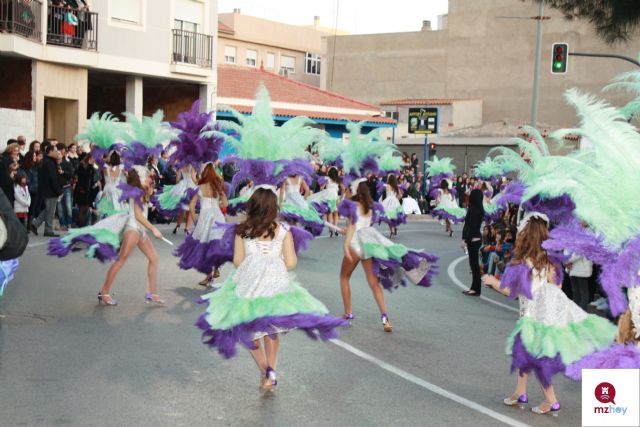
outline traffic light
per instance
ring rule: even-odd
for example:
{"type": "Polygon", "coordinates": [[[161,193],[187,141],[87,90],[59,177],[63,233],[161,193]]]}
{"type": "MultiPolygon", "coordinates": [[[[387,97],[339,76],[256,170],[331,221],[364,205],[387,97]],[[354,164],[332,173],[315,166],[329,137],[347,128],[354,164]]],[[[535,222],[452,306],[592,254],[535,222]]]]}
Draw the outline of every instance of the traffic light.
{"type": "Polygon", "coordinates": [[[569,51],[568,50],[568,44],[564,43],[554,43],[552,49],[552,61],[551,74],[565,74],[567,71],[569,51]]]}
{"type": "Polygon", "coordinates": [[[436,154],[436,149],[437,147],[435,143],[430,143],[429,146],[429,153],[428,153],[430,158],[436,154]]]}

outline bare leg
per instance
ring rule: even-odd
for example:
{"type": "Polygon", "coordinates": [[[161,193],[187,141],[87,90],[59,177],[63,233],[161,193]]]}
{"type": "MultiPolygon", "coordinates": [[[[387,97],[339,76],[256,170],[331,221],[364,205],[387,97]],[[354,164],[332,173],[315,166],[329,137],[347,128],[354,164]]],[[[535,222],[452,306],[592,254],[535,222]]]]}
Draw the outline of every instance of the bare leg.
{"type": "Polygon", "coordinates": [[[255,349],[251,349],[250,352],[253,358],[264,376],[264,372],[265,373],[268,366],[267,359],[264,351],[262,347],[262,343],[259,339],[253,341],[256,347],[255,349]]]}
{"type": "Polygon", "coordinates": [[[550,409],[551,405],[557,402],[557,398],[555,394],[554,389],[552,385],[551,385],[546,389],[541,386],[543,393],[545,397],[545,402],[543,402],[540,406],[540,410],[541,408],[544,412],[550,409]]]}
{"type": "Polygon", "coordinates": [[[519,373],[517,380],[517,384],[515,392],[513,396],[512,395],[512,399],[516,400],[520,396],[526,393],[527,391],[528,378],[528,374],[526,373],[519,373]]]}
{"type": "Polygon", "coordinates": [[[152,243],[148,236],[139,239],[138,246],[139,248],[148,259],[148,266],[147,270],[148,280],[148,293],[153,295],[157,295],[157,276],[158,260],[158,256],[152,243]]]}
{"type": "Polygon", "coordinates": [[[353,253],[354,260],[350,261],[345,257],[343,258],[341,270],[340,275],[340,282],[341,290],[345,312],[345,314],[352,314],[351,299],[351,293],[349,281],[352,274],[358,264],[359,260],[353,253]]]}
{"type": "Polygon", "coordinates": [[[280,341],[279,338],[279,334],[272,334],[274,335],[265,336],[264,340],[266,356],[267,364],[270,367],[274,370],[276,370],[276,368],[278,357],[280,341]]]}
{"type": "Polygon", "coordinates": [[[380,284],[378,279],[373,272],[372,261],[371,259],[362,260],[362,265],[364,269],[366,276],[368,282],[373,294],[375,301],[378,306],[381,313],[382,314],[386,313],[387,311],[385,303],[383,290],[380,284]]]}
{"type": "Polygon", "coordinates": [[[140,239],[140,236],[138,232],[133,230],[129,230],[124,233],[118,258],[110,267],[107,273],[101,292],[104,295],[108,295],[112,285],[118,273],[125,263],[140,239]]]}

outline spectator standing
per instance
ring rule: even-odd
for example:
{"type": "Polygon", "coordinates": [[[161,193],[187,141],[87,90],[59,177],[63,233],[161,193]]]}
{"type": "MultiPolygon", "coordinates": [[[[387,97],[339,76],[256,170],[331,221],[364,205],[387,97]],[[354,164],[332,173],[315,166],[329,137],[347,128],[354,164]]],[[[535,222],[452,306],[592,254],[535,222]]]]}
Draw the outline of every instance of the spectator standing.
{"type": "Polygon", "coordinates": [[[21,168],[22,166],[24,161],[24,157],[27,152],[26,136],[21,135],[17,137],[17,141],[19,148],[19,164],[21,168]]]}
{"type": "Polygon", "coordinates": [[[16,176],[14,190],[14,211],[22,224],[27,228],[28,224],[28,216],[31,199],[30,193],[26,181],[26,174],[21,173],[16,176]]]}
{"type": "Polygon", "coordinates": [[[414,176],[418,176],[418,172],[419,166],[418,157],[416,153],[412,153],[411,156],[411,167],[413,171],[414,176]]]}
{"type": "Polygon", "coordinates": [[[47,140],[43,145],[45,155],[38,173],[38,196],[44,200],[45,209],[33,220],[30,231],[37,235],[37,230],[40,224],[45,223],[45,231],[44,235],[48,237],[59,237],[59,235],[55,234],[53,228],[53,224],[58,198],[63,194],[63,190],[60,184],[57,161],[59,157],[56,145],[47,140]]]}
{"type": "Polygon", "coordinates": [[[27,152],[23,166],[23,169],[26,175],[26,180],[30,195],[31,203],[28,216],[30,223],[33,218],[38,216],[42,208],[42,201],[38,196],[38,171],[43,159],[43,154],[40,150],[40,143],[37,141],[33,141],[30,145],[29,151],[27,152]]]}
{"type": "Polygon", "coordinates": [[[88,225],[88,212],[93,201],[92,192],[94,181],[94,167],[95,161],[91,155],[85,154],[79,164],[77,172],[77,182],[74,191],[74,197],[79,209],[77,222],[80,227],[88,225]]]}
{"type": "Polygon", "coordinates": [[[158,162],[158,167],[160,174],[164,177],[165,173],[167,169],[168,161],[168,155],[165,150],[162,150],[158,162]]]}
{"type": "Polygon", "coordinates": [[[57,210],[60,223],[60,229],[67,232],[72,223],[72,186],[75,175],[75,171],[73,165],[67,155],[67,147],[62,143],[58,143],[57,147],[59,155],[59,175],[60,185],[62,188],[62,197],[58,202],[57,210]]]}
{"type": "Polygon", "coordinates": [[[484,218],[483,197],[482,190],[476,189],[470,192],[470,204],[466,216],[462,234],[463,242],[467,249],[469,257],[469,262],[472,273],[472,284],[469,290],[462,292],[468,296],[480,296],[481,290],[481,276],[479,258],[479,252],[482,241],[481,227],[484,218]]]}
{"type": "Polygon", "coordinates": [[[13,191],[14,183],[11,174],[12,164],[18,161],[19,157],[19,146],[15,140],[10,139],[2,157],[0,164],[0,187],[3,191],[11,204],[13,206],[14,198],[14,189],[13,191]]]}

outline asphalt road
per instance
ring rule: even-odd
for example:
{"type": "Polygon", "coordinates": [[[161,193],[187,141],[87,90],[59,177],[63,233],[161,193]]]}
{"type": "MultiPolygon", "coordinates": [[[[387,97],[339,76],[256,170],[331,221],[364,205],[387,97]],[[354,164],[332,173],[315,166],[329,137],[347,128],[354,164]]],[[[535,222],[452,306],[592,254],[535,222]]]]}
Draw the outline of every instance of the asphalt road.
{"type": "MultiPolygon", "coordinates": [[[[264,396],[258,391],[259,373],[248,353],[241,350],[236,358],[226,361],[200,343],[200,331],[193,325],[203,308],[194,302],[204,290],[196,284],[201,275],[179,270],[167,244],[154,243],[161,257],[159,288],[169,302],[167,308],[149,307],[143,301],[146,285],[144,257],[137,251],[119,275],[114,287],[118,308],[98,306],[96,296],[108,267],[75,255],[61,260],[48,257],[43,237],[33,238],[14,280],[0,299],[0,426],[224,426],[228,425],[301,426],[492,426],[505,425],[580,426],[580,384],[558,377],[555,390],[564,408],[558,419],[502,406],[502,399],[513,392],[516,378],[509,373],[510,360],[504,353],[505,340],[517,320],[516,304],[490,291],[483,292],[486,299],[464,297],[459,286],[470,283],[469,266],[459,245],[459,228],[451,239],[438,223],[413,221],[400,228],[396,240],[413,248],[423,248],[440,255],[440,272],[432,288],[406,287],[385,295],[394,330],[392,334],[383,333],[378,313],[361,268],[353,275],[352,286],[355,321],[334,343],[310,341],[304,333],[293,332],[283,337],[278,372],[279,390],[264,396]]],[[[301,256],[296,272],[302,283],[336,315],[343,313],[338,281],[342,247],[339,239],[320,238],[301,256]]],[[[535,380],[529,387],[530,400],[536,405],[544,398],[535,380]]],[[[173,236],[165,226],[165,235],[177,244],[183,235],[173,236]]]]}

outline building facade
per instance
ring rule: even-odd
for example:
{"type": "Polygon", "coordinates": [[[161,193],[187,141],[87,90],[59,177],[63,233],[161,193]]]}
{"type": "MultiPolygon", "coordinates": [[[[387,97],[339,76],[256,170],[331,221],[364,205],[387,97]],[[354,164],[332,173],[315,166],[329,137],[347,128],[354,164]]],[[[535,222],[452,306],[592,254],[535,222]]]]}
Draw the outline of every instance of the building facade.
{"type": "MultiPolygon", "coordinates": [[[[536,32],[536,19],[507,19],[511,17],[535,17],[538,13],[538,6],[532,1],[494,0],[449,0],[449,14],[438,23],[445,29],[434,31],[429,30],[403,33],[326,37],[324,51],[323,88],[339,94],[375,104],[391,99],[418,98],[443,98],[450,99],[471,98],[482,99],[484,123],[504,122],[518,124],[528,123],[530,118],[536,32]]],[[[552,18],[544,21],[540,77],[540,99],[538,113],[538,125],[559,126],[571,126],[577,122],[575,112],[565,104],[562,94],[569,87],[578,87],[619,102],[629,97],[614,93],[600,93],[602,86],[619,73],[636,69],[631,63],[613,59],[570,57],[567,74],[551,75],[552,43],[557,42],[568,42],[570,51],[601,53],[610,52],[637,58],[637,36],[627,45],[608,46],[597,37],[590,24],[584,21],[566,21],[557,10],[546,8],[543,14],[552,18]]]]}
{"type": "Polygon", "coordinates": [[[0,145],[8,138],[23,133],[28,139],[54,137],[62,142],[70,143],[93,111],[109,111],[117,115],[127,110],[139,117],[151,114],[158,109],[163,109],[168,120],[175,118],[178,112],[186,110],[198,98],[204,99],[203,109],[215,106],[216,78],[217,1],[211,0],[66,0],[68,6],[58,6],[60,1],[49,2],[37,0],[3,0],[0,5],[0,145]]]}
{"type": "MultiPolygon", "coordinates": [[[[305,26],[296,26],[240,14],[240,9],[235,9],[233,13],[220,13],[218,17],[219,21],[218,32],[218,48],[217,59],[219,64],[236,65],[257,68],[261,66],[267,71],[274,72],[291,79],[318,87],[320,86],[322,42],[322,37],[334,33],[334,30],[321,26],[318,17],[314,17],[313,25],[305,26]]],[[[347,34],[342,31],[338,34],[347,34]]]]}

